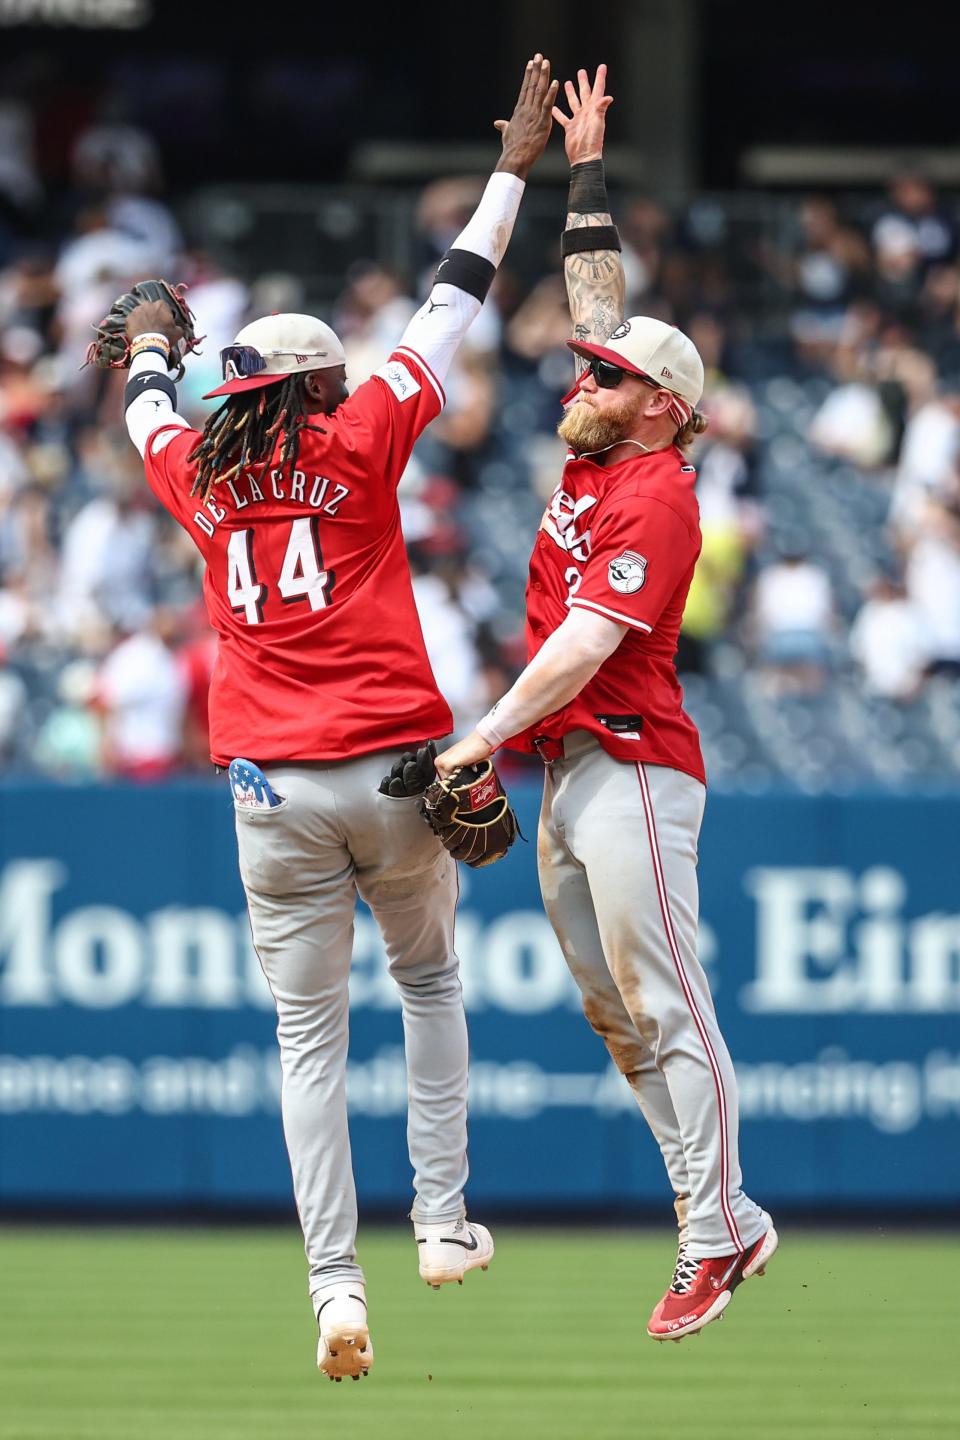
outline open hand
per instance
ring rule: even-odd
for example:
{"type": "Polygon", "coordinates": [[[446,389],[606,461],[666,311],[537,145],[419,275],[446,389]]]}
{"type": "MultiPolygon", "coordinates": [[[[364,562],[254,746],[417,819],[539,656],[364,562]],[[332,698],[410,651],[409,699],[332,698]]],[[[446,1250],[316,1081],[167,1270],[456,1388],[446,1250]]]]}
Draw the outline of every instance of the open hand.
{"type": "Polygon", "coordinates": [[[579,94],[571,81],[565,81],[565,92],[571,112],[570,117],[554,105],[552,112],[553,117],[563,128],[566,153],[571,165],[602,158],[606,111],[613,102],[613,97],[605,94],[606,64],[599,64],[592,87],[586,69],[578,70],[579,94]]]}
{"type": "Polygon", "coordinates": [[[550,62],[538,53],[527,64],[519,96],[512,116],[509,121],[497,120],[494,127],[500,132],[503,144],[503,153],[496,167],[496,171],[506,171],[524,179],[545,148],[552,126],[552,114],[556,114],[554,105],[560,82],[550,79],[550,62]]]}

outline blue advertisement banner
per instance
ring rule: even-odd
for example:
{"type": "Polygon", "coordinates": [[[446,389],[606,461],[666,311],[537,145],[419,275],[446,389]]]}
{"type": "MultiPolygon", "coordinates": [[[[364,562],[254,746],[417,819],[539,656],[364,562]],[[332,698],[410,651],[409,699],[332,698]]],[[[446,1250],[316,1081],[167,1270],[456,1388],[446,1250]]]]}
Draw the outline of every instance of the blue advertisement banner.
{"type": "MultiPolygon", "coordinates": [[[[250,943],[226,787],[187,782],[156,788],[62,788],[9,784],[0,789],[0,1205],[270,1206],[290,1204],[289,1169],[279,1121],[279,1076],[271,1001],[250,943]]],[[[960,900],[957,884],[958,797],[713,795],[708,803],[700,849],[701,947],[740,1084],[742,1162],[749,1193],[769,1205],[944,1205],[960,1196],[960,900]]],[[[471,1034],[471,1203],[534,1209],[666,1205],[670,1194],[660,1158],[629,1090],[587,1024],[538,894],[534,846],[518,844],[504,862],[480,873],[464,870],[457,936],[471,1034]]],[[[350,1104],[354,1159],[361,1205],[407,1209],[411,1192],[405,1137],[406,1081],[398,1000],[371,916],[359,906],[351,990],[350,1104]]],[[[529,781],[513,789],[525,835],[535,835],[539,793],[529,781]]]]}

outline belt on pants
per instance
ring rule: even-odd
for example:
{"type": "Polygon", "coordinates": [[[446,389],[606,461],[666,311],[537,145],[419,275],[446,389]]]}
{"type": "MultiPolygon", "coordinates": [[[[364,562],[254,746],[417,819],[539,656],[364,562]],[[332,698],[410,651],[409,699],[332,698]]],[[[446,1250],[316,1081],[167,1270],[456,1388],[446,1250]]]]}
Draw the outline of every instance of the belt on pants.
{"type": "Polygon", "coordinates": [[[599,738],[591,732],[583,729],[574,729],[560,737],[537,736],[533,738],[532,743],[544,764],[549,765],[558,760],[569,759],[600,746],[599,738]]]}

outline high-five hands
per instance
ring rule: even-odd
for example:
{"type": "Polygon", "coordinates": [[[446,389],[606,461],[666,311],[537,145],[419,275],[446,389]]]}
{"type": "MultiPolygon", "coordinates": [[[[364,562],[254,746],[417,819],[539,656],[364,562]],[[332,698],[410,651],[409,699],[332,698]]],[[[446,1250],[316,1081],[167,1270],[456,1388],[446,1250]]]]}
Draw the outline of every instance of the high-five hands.
{"type": "Polygon", "coordinates": [[[552,128],[552,115],[556,115],[554,104],[559,88],[559,82],[550,78],[550,61],[538,53],[527,64],[517,103],[509,121],[497,119],[495,126],[501,135],[503,151],[495,170],[511,172],[524,180],[545,148],[552,128]]]}
{"type": "Polygon", "coordinates": [[[606,111],[613,102],[613,97],[605,94],[606,64],[599,64],[592,86],[585,68],[578,71],[579,94],[571,81],[565,81],[565,92],[571,113],[569,117],[555,105],[551,115],[564,130],[564,140],[567,157],[571,165],[602,158],[606,111]]]}

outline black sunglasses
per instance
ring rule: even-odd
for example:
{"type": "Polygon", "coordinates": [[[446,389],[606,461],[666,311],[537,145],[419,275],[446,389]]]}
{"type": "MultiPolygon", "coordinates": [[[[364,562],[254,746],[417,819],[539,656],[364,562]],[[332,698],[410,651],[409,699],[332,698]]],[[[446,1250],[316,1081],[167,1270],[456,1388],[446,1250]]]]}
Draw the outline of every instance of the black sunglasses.
{"type": "Polygon", "coordinates": [[[224,381],[255,376],[266,369],[266,360],[254,347],[234,344],[221,350],[220,358],[224,381]]]}
{"type": "Polygon", "coordinates": [[[625,369],[593,355],[589,361],[587,368],[599,388],[608,389],[617,388],[626,377],[637,379],[654,388],[661,388],[654,380],[635,371],[625,369]]]}

